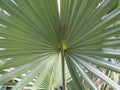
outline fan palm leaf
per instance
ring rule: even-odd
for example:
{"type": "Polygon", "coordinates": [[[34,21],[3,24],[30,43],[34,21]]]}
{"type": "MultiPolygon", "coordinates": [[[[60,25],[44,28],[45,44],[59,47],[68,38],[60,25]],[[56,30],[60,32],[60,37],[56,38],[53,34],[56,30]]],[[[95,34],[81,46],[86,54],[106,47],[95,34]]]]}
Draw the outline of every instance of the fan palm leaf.
{"type": "Polygon", "coordinates": [[[99,90],[99,89],[95,82],[92,78],[93,75],[99,78],[111,86],[114,90],[120,90],[120,86],[99,70],[102,66],[104,68],[115,72],[120,73],[120,66],[116,63],[112,63],[109,59],[120,60],[120,49],[116,49],[120,47],[120,38],[118,37],[120,34],[120,24],[114,24],[120,20],[120,9],[119,7],[113,10],[112,10],[114,6],[118,3],[118,0],[60,0],[60,3],[57,2],[57,0],[0,0],[0,38],[0,75],[1,73],[0,80],[0,85],[10,85],[15,86],[11,89],[16,90],[21,90],[24,88],[28,87],[32,90],[52,90],[56,88],[61,88],[66,89],[66,87],[72,90],[74,89],[79,90],[86,90],[85,82],[90,89],[95,90],[99,90]],[[17,83],[10,83],[8,82],[13,79],[18,79],[17,83]],[[10,72],[6,72],[6,69],[11,69],[9,68],[14,68],[10,72]]]}

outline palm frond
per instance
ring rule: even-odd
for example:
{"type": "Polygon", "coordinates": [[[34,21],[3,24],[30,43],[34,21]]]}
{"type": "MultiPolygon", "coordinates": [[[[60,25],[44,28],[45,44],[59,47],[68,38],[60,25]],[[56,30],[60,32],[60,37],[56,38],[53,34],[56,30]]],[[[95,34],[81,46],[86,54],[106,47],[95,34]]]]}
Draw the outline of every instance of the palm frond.
{"type": "Polygon", "coordinates": [[[59,88],[65,89],[66,87],[72,90],[86,90],[86,88],[92,90],[99,90],[99,89],[92,77],[96,77],[99,78],[111,86],[113,89],[118,90],[120,89],[120,86],[99,70],[102,67],[113,72],[120,73],[120,65],[112,62],[108,59],[113,59],[119,62],[120,56],[120,23],[118,23],[120,20],[120,7],[113,8],[118,4],[118,0],[60,0],[60,4],[55,0],[0,0],[0,60],[0,85],[12,85],[14,90],[20,90],[24,89],[28,87],[32,90],[53,90],[59,88]],[[17,83],[9,83],[9,81],[15,79],[19,79],[17,83]],[[9,68],[14,68],[10,72],[6,72],[6,69],[11,69],[9,68]]]}

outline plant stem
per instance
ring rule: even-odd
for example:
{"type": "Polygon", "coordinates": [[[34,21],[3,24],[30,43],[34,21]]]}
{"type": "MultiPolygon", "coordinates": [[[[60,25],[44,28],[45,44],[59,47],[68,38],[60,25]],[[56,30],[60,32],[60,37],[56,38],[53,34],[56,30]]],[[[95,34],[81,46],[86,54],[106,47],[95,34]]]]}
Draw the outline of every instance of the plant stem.
{"type": "Polygon", "coordinates": [[[61,55],[62,67],[62,78],[63,86],[63,90],[66,90],[66,83],[65,80],[66,82],[65,77],[65,63],[64,54],[64,50],[62,46],[61,49],[61,55]]]}

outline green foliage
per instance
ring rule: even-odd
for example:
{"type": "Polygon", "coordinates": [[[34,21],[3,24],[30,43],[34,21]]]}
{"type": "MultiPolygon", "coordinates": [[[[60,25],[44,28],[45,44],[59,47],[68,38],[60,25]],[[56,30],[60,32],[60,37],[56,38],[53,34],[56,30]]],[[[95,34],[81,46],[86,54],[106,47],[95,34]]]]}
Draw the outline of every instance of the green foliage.
{"type": "Polygon", "coordinates": [[[32,90],[52,90],[59,87],[68,88],[71,90],[100,90],[96,84],[96,79],[99,79],[103,81],[112,88],[116,90],[120,90],[120,86],[115,82],[106,74],[100,71],[101,66],[102,67],[109,71],[109,70],[113,72],[120,73],[120,65],[116,63],[116,61],[120,61],[120,36],[119,38],[120,32],[120,23],[115,23],[120,20],[120,8],[115,6],[118,4],[118,0],[60,0],[60,12],[59,14],[57,0],[0,0],[0,8],[1,6],[0,15],[0,38],[0,55],[0,85],[4,85],[8,84],[14,86],[12,90],[21,90],[24,88],[28,87],[32,90]],[[9,83],[9,81],[16,78],[20,81],[17,83],[9,83]],[[9,72],[5,72],[6,70],[6,69],[15,68],[9,72]],[[115,60],[114,64],[110,59],[115,60]]]}

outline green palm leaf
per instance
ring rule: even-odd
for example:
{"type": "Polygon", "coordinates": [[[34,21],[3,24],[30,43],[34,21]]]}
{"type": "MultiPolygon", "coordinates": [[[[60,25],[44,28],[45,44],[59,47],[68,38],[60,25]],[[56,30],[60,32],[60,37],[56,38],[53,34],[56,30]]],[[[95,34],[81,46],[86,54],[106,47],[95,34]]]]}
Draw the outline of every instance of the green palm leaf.
{"type": "Polygon", "coordinates": [[[12,85],[14,90],[21,90],[28,87],[32,90],[51,90],[56,89],[61,87],[65,90],[67,87],[71,90],[75,89],[78,90],[99,90],[91,76],[99,78],[111,86],[113,89],[118,90],[120,89],[120,86],[99,70],[100,67],[119,73],[120,73],[120,66],[116,63],[111,62],[109,59],[120,60],[120,37],[119,39],[120,31],[120,25],[118,22],[120,19],[120,8],[113,9],[117,4],[119,0],[60,0],[60,3],[57,2],[57,0],[0,0],[0,61],[0,85],[12,85]],[[19,79],[17,83],[10,83],[8,82],[13,79],[19,79]],[[15,69],[7,73],[6,70],[6,69],[14,68],[15,69]]]}

